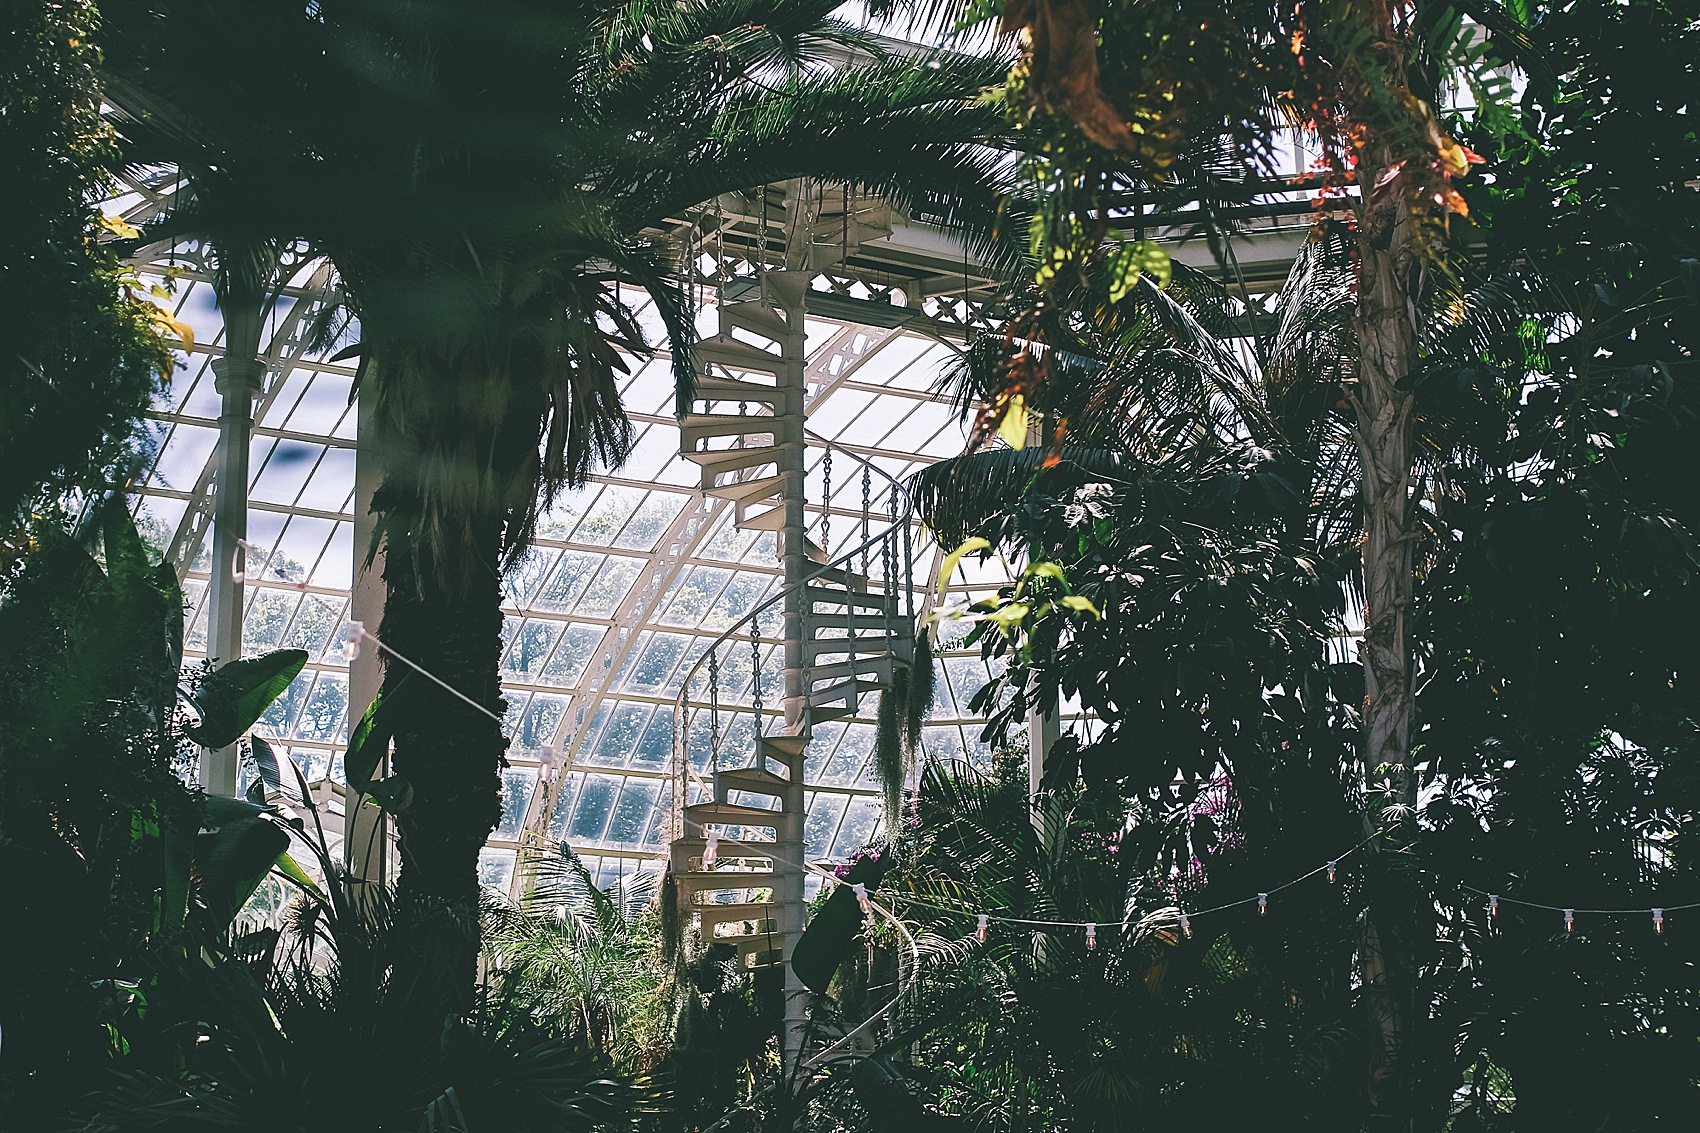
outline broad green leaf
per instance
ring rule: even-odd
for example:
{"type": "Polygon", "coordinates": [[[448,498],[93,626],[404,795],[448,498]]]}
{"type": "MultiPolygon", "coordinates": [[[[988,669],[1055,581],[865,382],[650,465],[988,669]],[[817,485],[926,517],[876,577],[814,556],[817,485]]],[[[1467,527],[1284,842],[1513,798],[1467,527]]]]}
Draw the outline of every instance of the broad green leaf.
{"type": "Polygon", "coordinates": [[[1109,276],[1111,303],[1119,302],[1133,291],[1143,275],[1149,274],[1159,287],[1166,288],[1172,277],[1172,263],[1166,251],[1153,241],[1141,240],[1123,243],[1108,256],[1107,265],[1109,276]]]}
{"type": "Polygon", "coordinates": [[[186,920],[192,883],[197,834],[192,823],[168,822],[156,828],[160,836],[163,866],[163,876],[157,928],[168,937],[180,930],[186,920]]]}
{"type": "Polygon", "coordinates": [[[967,539],[954,551],[948,554],[941,565],[939,577],[939,598],[943,598],[950,580],[963,558],[972,553],[989,549],[991,544],[985,537],[975,536],[967,539]]]}
{"type": "Polygon", "coordinates": [[[823,993],[854,942],[864,918],[851,885],[860,881],[871,895],[875,893],[892,860],[888,854],[878,859],[862,858],[855,861],[840,883],[816,912],[792,950],[791,966],[801,981],[814,992],[823,993]]]}
{"type": "Polygon", "coordinates": [[[1007,636],[1013,636],[1018,629],[1022,620],[1028,615],[1030,608],[1026,602],[1014,601],[1005,605],[987,617],[994,624],[1007,636]]]}
{"type": "Polygon", "coordinates": [[[282,786],[280,766],[276,754],[269,743],[258,735],[251,735],[249,739],[256,775],[248,790],[248,801],[265,805],[267,793],[281,792],[282,786]]]}
{"type": "Polygon", "coordinates": [[[221,934],[289,846],[289,837],[267,808],[243,800],[215,797],[205,799],[207,827],[195,838],[195,872],[198,882],[196,893],[209,918],[208,929],[221,934]]]}
{"type": "Polygon", "coordinates": [[[375,697],[351,735],[344,757],[345,774],[348,785],[363,794],[370,793],[375,771],[387,753],[389,744],[412,689],[414,674],[406,673],[388,693],[381,692],[375,697]]]}
{"type": "Polygon", "coordinates": [[[279,873],[302,889],[321,899],[327,898],[314,880],[288,852],[279,855],[274,867],[279,873]]]}
{"type": "Polygon", "coordinates": [[[174,568],[167,562],[162,561],[155,569],[155,584],[165,597],[166,607],[164,611],[166,644],[171,664],[170,675],[174,681],[180,672],[182,665],[185,614],[183,596],[174,568]]]}
{"type": "Polygon", "coordinates": [[[227,662],[209,676],[200,691],[198,702],[204,714],[200,726],[187,730],[190,737],[203,746],[212,749],[222,748],[234,742],[248,731],[270,705],[302,670],[309,656],[302,650],[278,650],[259,657],[227,662]]]}
{"type": "Polygon", "coordinates": [[[146,549],[131,517],[122,506],[108,505],[103,509],[102,518],[103,547],[110,576],[117,574],[120,567],[132,568],[138,575],[148,570],[146,549]]]}
{"type": "Polygon", "coordinates": [[[1017,589],[1018,596],[1030,581],[1040,578],[1050,578],[1063,587],[1068,584],[1062,566],[1054,562],[1043,561],[1032,563],[1023,574],[1022,585],[1017,589]]]}

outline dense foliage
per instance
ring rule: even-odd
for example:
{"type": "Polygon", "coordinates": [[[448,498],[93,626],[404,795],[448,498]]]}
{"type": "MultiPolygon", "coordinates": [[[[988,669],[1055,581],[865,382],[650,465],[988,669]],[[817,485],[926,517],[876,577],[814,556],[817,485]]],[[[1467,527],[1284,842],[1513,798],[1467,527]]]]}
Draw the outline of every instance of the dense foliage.
{"type": "Polygon", "coordinates": [[[170,315],[151,302],[142,284],[101,241],[118,235],[122,227],[105,222],[98,208],[120,159],[111,129],[101,119],[96,76],[101,30],[95,5],[81,1],[65,3],[9,3],[0,26],[0,150],[9,197],[7,223],[0,227],[0,298],[12,326],[0,358],[0,527],[11,529],[26,511],[52,501],[73,488],[96,487],[128,473],[127,455],[135,424],[160,380],[174,365],[161,330],[170,315]]]}
{"type": "MultiPolygon", "coordinates": [[[[665,330],[681,395],[691,391],[694,326],[665,244],[648,232],[723,194],[800,176],[878,190],[900,201],[936,195],[985,234],[996,208],[987,184],[999,162],[976,144],[1002,128],[997,114],[970,98],[1002,70],[999,62],[937,51],[920,60],[891,57],[821,0],[663,6],[625,1],[380,4],[351,0],[313,4],[139,0],[112,5],[123,39],[108,68],[117,98],[139,109],[134,136],[150,156],[178,164],[195,182],[159,233],[209,237],[229,248],[302,240],[332,261],[360,333],[361,385],[383,481],[374,498],[385,556],[386,607],[379,637],[477,702],[483,714],[453,698],[420,697],[395,728],[393,778],[381,793],[401,830],[402,887],[475,905],[478,852],[501,815],[501,569],[525,548],[540,508],[597,466],[617,467],[634,438],[617,394],[632,357],[652,354],[632,295],[643,292],[665,330]],[[845,49],[863,54],[854,67],[823,66],[845,49]]],[[[391,669],[384,693],[396,696],[407,669],[391,669]]]]}
{"type": "MultiPolygon", "coordinates": [[[[1135,287],[1118,299],[1090,275],[1046,317],[1069,336],[1049,364],[1048,407],[1081,431],[1074,449],[974,455],[922,477],[922,496],[946,542],[972,535],[1059,571],[1026,594],[1010,590],[973,610],[987,651],[1012,663],[986,697],[993,737],[1012,737],[1031,705],[1073,693],[1107,720],[1090,742],[1064,741],[1048,783],[1068,793],[1076,760],[1088,784],[1108,778],[1187,799],[1214,770],[1232,780],[1234,836],[1258,844],[1260,816],[1309,800],[1306,819],[1261,825],[1270,845],[1304,844],[1312,831],[1366,824],[1400,832],[1349,894],[1370,935],[1337,939],[1333,962],[1358,964],[1360,988],[1331,1004],[1347,1034],[1397,1018],[1403,1108],[1421,1127],[1650,1129],[1675,1120],[1695,1101],[1694,945],[1671,915],[1656,932],[1651,909],[1694,902],[1695,704],[1687,645],[1695,630],[1694,364],[1695,135],[1681,108],[1693,105],[1695,12],[1675,5],[1571,4],[1525,11],[1531,78],[1519,117],[1479,115],[1463,128],[1488,160],[1469,199],[1478,254],[1422,312],[1407,379],[1413,436],[1410,529],[1414,776],[1403,788],[1373,747],[1360,747],[1362,682],[1304,641],[1335,609],[1283,584],[1282,558],[1187,560],[1174,547],[1217,540],[1245,555],[1264,545],[1242,523],[1262,507],[1262,538],[1319,571],[1323,591],[1344,580],[1348,611],[1362,600],[1356,463],[1376,458],[1354,425],[1363,315],[1329,315],[1328,277],[1354,279],[1360,248],[1313,243],[1252,340],[1255,369],[1230,363],[1231,307],[1192,287],[1171,293],[1193,315],[1179,343],[1135,287]],[[1243,472],[1226,492],[1208,462],[1236,449],[1212,429],[1225,418],[1290,496],[1243,472]],[[1163,626],[1200,610],[1220,623],[1176,639],[1163,626]],[[1069,593],[1091,599],[1102,619],[1060,609],[1069,593]],[[1400,980],[1377,985],[1377,954],[1404,967],[1400,980]],[[1306,342],[1302,365],[1291,367],[1282,340],[1306,342]],[[1189,587],[1214,587],[1223,598],[1189,604],[1189,587]],[[1563,908],[1624,911],[1578,915],[1567,932],[1563,908]],[[1227,615],[1258,610],[1239,633],[1227,615]]],[[[1133,812],[1122,845],[1191,844],[1172,815],[1133,812]]],[[[1248,988],[1242,1007],[1277,1032],[1288,1025],[1248,988]]],[[[1329,1096],[1319,1080],[1304,1086],[1302,1111],[1329,1096]]],[[[997,390],[984,368],[968,371],[969,389],[997,390]]],[[[1259,976],[1298,992],[1294,974],[1270,969],[1259,976]]]]}

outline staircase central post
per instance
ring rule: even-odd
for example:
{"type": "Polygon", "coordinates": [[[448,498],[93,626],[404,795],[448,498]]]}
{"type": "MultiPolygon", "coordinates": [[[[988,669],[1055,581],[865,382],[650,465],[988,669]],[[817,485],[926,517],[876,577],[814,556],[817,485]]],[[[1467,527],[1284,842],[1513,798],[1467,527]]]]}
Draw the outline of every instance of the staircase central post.
{"type": "MultiPolygon", "coordinates": [[[[805,317],[810,275],[805,269],[767,272],[764,283],[775,306],[782,310],[788,330],[782,342],[784,409],[776,441],[781,448],[784,512],[781,544],[784,590],[782,630],[785,734],[809,736],[806,604],[803,585],[811,564],[807,548],[805,399],[807,394],[805,317]]],[[[784,941],[784,1023],[780,1039],[785,1074],[789,1080],[803,1049],[808,991],[789,965],[790,951],[803,932],[805,911],[804,834],[806,811],[803,772],[804,757],[800,746],[785,768],[789,777],[775,848],[777,878],[773,898],[780,914],[778,927],[784,941]]]]}

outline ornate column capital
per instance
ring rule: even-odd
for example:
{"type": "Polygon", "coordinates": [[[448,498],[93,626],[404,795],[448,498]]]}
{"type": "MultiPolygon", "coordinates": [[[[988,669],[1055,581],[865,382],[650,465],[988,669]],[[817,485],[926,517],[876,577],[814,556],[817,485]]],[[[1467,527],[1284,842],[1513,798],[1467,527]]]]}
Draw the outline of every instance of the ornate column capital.
{"type": "Polygon", "coordinates": [[[214,359],[210,364],[215,376],[215,388],[220,394],[247,393],[250,398],[257,397],[262,391],[267,364],[259,359],[226,356],[214,359]]]}

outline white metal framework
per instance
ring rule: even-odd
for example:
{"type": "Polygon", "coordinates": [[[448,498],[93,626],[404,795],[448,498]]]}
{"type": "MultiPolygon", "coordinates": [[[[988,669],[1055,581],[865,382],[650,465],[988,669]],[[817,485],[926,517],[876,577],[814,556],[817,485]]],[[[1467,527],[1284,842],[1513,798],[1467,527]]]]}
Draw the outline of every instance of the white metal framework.
{"type": "MultiPolygon", "coordinates": [[[[482,858],[485,883],[510,890],[525,831],[570,843],[600,881],[658,864],[665,851],[674,706],[685,674],[715,637],[775,591],[781,572],[775,531],[739,527],[736,507],[700,492],[700,467],[681,457],[667,351],[634,367],[621,393],[639,434],[630,458],[559,501],[540,523],[536,540],[505,584],[504,681],[510,766],[503,774],[505,813],[482,858]],[[545,769],[546,748],[561,754],[545,769]]],[[[217,588],[239,607],[242,651],[299,646],[311,661],[261,722],[337,808],[351,701],[357,714],[376,682],[345,659],[338,630],[351,616],[375,623],[376,588],[359,571],[367,550],[356,486],[357,428],[353,366],[306,350],[303,332],[313,311],[334,301],[325,264],[304,254],[260,315],[257,356],[263,365],[247,453],[246,584],[217,588]]],[[[992,282],[955,241],[922,219],[869,212],[846,197],[838,235],[809,234],[823,253],[799,266],[812,266],[803,339],[805,494],[814,524],[857,526],[863,514],[861,480],[841,463],[825,499],[828,443],[876,468],[871,511],[887,507],[887,482],[963,450],[965,428],[933,387],[967,327],[990,325],[992,282]]],[[[144,527],[178,564],[190,599],[189,663],[219,654],[210,644],[214,581],[231,566],[210,546],[222,417],[230,434],[233,415],[216,383],[227,332],[197,247],[145,249],[144,268],[176,273],[175,314],[194,328],[197,343],[151,417],[155,447],[137,503],[144,527]]],[[[679,219],[665,234],[680,251],[681,273],[696,290],[704,333],[719,330],[717,309],[758,295],[757,261],[780,267],[800,234],[787,230],[786,186],[726,197],[679,219]]],[[[871,768],[874,701],[862,697],[851,715],[815,725],[803,755],[804,845],[810,861],[845,856],[877,836],[881,802],[871,768]]],[[[988,675],[979,659],[946,644],[923,748],[928,759],[984,755],[965,704],[988,675]]],[[[1258,291],[1277,278],[1306,229],[1305,217],[1261,221],[1253,238],[1237,240],[1240,267],[1258,291]]],[[[107,210],[139,223],[167,207],[181,182],[168,170],[139,175],[107,210]]],[[[926,590],[939,553],[917,528],[910,586],[926,590]]],[[[746,704],[754,658],[747,652],[724,663],[734,704],[746,704]]],[[[968,563],[949,585],[981,595],[1008,575],[968,563]]],[[[757,635],[763,677],[782,674],[777,623],[757,635]]],[[[723,742],[753,747],[750,712],[725,712],[723,742]]],[[[1209,255],[1190,243],[1176,257],[1203,266],[1209,255]]],[[[841,189],[816,186],[822,211],[841,189]]],[[[642,314],[651,338],[661,341],[659,319],[642,314]]]]}

